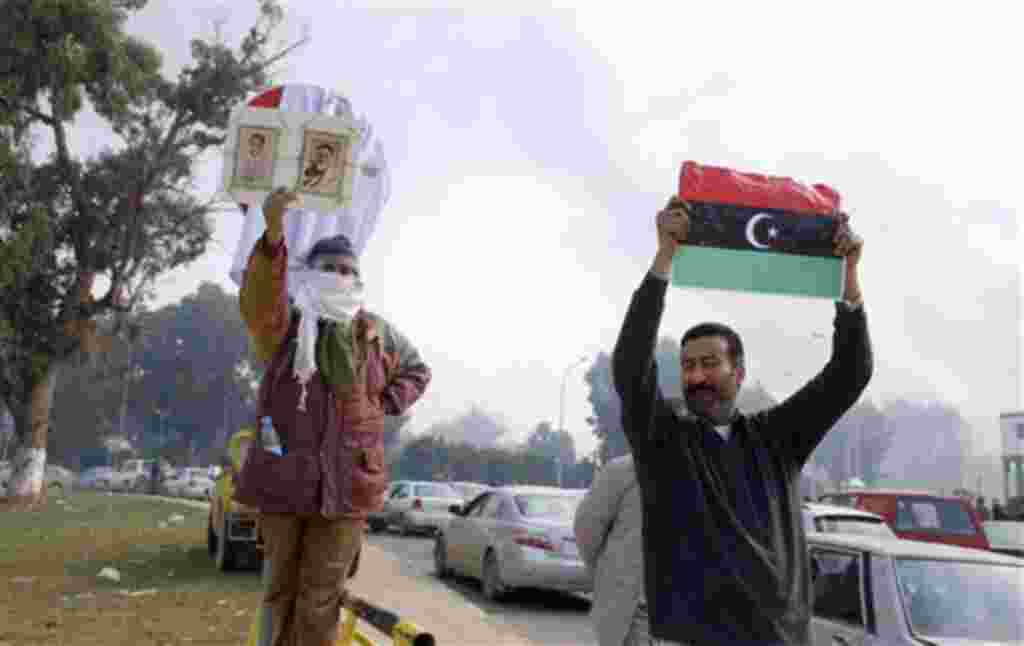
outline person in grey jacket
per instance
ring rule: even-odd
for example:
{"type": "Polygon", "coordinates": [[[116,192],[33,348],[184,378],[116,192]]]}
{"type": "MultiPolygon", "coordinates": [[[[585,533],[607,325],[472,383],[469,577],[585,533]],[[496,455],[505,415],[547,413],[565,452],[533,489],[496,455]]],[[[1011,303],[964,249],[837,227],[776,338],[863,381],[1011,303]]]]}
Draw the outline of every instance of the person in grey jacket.
{"type": "Polygon", "coordinates": [[[642,501],[631,454],[609,461],[600,471],[576,512],[574,530],[580,552],[594,579],[593,599],[591,616],[600,646],[645,646],[650,643],[648,619],[644,597],[642,518],[642,501]]]}

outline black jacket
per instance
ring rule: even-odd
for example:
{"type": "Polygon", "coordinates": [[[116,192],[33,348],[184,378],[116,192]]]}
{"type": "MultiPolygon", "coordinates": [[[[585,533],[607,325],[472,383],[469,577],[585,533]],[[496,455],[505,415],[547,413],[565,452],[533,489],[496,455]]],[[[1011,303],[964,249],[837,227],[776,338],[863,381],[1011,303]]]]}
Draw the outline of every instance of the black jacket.
{"type": "Polygon", "coordinates": [[[660,393],[654,354],[668,282],[649,274],[633,295],[613,356],[613,378],[622,403],[624,430],[632,448],[644,504],[644,534],[646,591],[652,634],[657,638],[696,644],[805,644],[809,642],[810,588],[799,491],[799,475],[808,457],[838,419],[857,401],[872,375],[872,356],[864,310],[837,303],[832,355],[823,370],[802,389],[777,406],[753,415],[735,417],[728,442],[722,439],[706,420],[678,415],[660,393]]]}

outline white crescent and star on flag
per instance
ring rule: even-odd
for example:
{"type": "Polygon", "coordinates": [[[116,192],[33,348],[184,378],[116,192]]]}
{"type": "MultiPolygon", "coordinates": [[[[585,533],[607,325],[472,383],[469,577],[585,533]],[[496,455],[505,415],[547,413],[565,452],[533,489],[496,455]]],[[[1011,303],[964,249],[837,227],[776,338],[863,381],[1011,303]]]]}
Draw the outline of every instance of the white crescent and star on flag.
{"type": "Polygon", "coordinates": [[[771,242],[777,240],[779,233],[778,228],[772,224],[767,230],[769,241],[765,242],[758,239],[756,231],[757,224],[763,220],[770,223],[772,215],[768,213],[756,213],[748,222],[746,228],[746,237],[749,244],[755,248],[760,249],[771,249],[771,242]]]}

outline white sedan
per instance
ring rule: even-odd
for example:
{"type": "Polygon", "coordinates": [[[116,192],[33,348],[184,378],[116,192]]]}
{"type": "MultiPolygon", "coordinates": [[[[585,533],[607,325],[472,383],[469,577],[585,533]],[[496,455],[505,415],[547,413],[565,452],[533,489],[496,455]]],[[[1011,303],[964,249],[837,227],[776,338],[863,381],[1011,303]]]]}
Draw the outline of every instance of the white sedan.
{"type": "Polygon", "coordinates": [[[805,503],[802,510],[805,532],[843,533],[895,538],[896,535],[881,516],[877,514],[848,507],[815,503],[805,503]]]}
{"type": "Polygon", "coordinates": [[[214,487],[214,481],[209,478],[209,468],[189,467],[180,470],[172,477],[164,481],[163,486],[168,496],[172,496],[188,498],[205,499],[209,498],[214,487]]]}
{"type": "Polygon", "coordinates": [[[1024,639],[1024,596],[1020,591],[1024,575],[1024,560],[983,550],[897,539],[834,533],[812,533],[807,536],[813,585],[813,616],[811,626],[812,646],[909,646],[955,644],[1020,644],[1024,639]]]}
{"type": "Polygon", "coordinates": [[[417,533],[433,533],[437,531],[443,531],[452,517],[450,507],[463,504],[464,500],[451,486],[444,482],[397,481],[391,484],[382,511],[370,515],[369,524],[372,531],[380,531],[389,526],[397,526],[403,535],[417,533]]]}

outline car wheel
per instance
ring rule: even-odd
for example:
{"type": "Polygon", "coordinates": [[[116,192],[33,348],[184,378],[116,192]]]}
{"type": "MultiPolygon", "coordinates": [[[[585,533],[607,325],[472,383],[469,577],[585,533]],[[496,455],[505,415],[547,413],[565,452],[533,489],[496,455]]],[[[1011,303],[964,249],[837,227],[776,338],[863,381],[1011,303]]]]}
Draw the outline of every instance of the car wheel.
{"type": "Polygon", "coordinates": [[[217,569],[223,572],[232,571],[235,567],[235,546],[228,538],[228,534],[227,519],[222,522],[220,529],[221,529],[217,542],[217,548],[215,558],[217,569]]]}
{"type": "Polygon", "coordinates": [[[438,577],[442,579],[450,577],[452,572],[447,563],[447,551],[443,535],[439,534],[435,540],[434,551],[434,556],[435,572],[438,577]]]}
{"type": "Polygon", "coordinates": [[[378,533],[382,532],[386,528],[386,524],[380,521],[370,520],[368,523],[368,528],[370,533],[378,533]]]}
{"type": "Polygon", "coordinates": [[[493,550],[488,550],[484,560],[482,578],[482,590],[485,597],[490,601],[499,602],[507,596],[508,590],[501,577],[497,558],[493,550]]]}
{"type": "Polygon", "coordinates": [[[208,534],[207,538],[208,544],[208,552],[210,557],[215,557],[218,549],[218,537],[213,528],[213,518],[212,511],[208,518],[208,534]]]}

